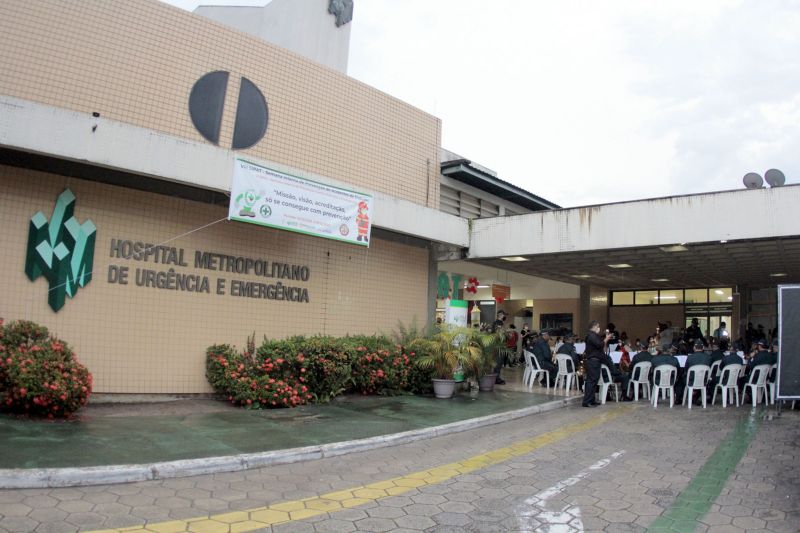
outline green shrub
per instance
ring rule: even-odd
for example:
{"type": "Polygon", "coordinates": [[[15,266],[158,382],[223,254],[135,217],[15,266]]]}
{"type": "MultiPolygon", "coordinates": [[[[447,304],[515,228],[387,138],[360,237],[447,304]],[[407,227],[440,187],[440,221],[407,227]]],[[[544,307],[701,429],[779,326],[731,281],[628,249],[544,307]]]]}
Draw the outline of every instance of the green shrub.
{"type": "Polygon", "coordinates": [[[427,339],[418,338],[413,340],[403,347],[404,353],[409,356],[410,364],[408,382],[408,392],[415,394],[431,394],[433,389],[432,384],[433,372],[433,368],[426,368],[422,365],[418,364],[418,360],[429,354],[431,346],[427,339]]]}
{"type": "Polygon", "coordinates": [[[4,326],[0,320],[0,409],[8,412],[52,418],[69,416],[87,403],[92,389],[92,377],[88,370],[79,362],[70,348],[66,343],[50,335],[47,328],[28,321],[17,321],[4,326]]]}
{"type": "Polygon", "coordinates": [[[413,341],[404,347],[383,336],[358,336],[338,338],[326,336],[294,337],[282,340],[264,340],[259,347],[248,346],[243,353],[228,345],[214,345],[207,350],[206,373],[209,382],[216,391],[235,404],[253,408],[297,406],[309,402],[324,403],[343,393],[379,394],[422,393],[430,391],[430,372],[417,367],[415,363],[418,356],[414,346],[424,348],[425,344],[413,341]]]}

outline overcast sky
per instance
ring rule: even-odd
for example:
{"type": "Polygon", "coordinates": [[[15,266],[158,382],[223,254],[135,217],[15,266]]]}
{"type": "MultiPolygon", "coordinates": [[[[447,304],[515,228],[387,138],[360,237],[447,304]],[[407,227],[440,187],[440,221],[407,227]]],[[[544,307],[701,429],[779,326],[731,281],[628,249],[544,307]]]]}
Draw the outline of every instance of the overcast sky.
{"type": "MultiPolygon", "coordinates": [[[[800,1],[729,1],[719,0],[652,2],[639,1],[497,0],[356,0],[352,25],[349,70],[351,76],[443,119],[442,146],[497,172],[499,177],[565,207],[659,196],[741,188],[743,174],[781,168],[790,183],[800,183],[800,1]]],[[[167,0],[171,4],[190,10],[201,4],[265,5],[266,0],[167,0]]]]}

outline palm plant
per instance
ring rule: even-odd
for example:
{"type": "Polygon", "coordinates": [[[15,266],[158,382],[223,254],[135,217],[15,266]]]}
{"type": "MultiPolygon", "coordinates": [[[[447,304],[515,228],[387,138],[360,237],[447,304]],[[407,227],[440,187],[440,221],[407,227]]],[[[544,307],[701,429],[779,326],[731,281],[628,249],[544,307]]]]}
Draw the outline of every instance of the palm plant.
{"type": "Polygon", "coordinates": [[[469,374],[477,379],[493,372],[497,362],[497,358],[499,354],[499,350],[505,346],[507,334],[504,330],[500,329],[494,332],[482,332],[473,328],[470,332],[469,343],[477,349],[479,354],[473,361],[468,370],[469,374]]]}
{"type": "Polygon", "coordinates": [[[423,368],[433,368],[433,379],[451,380],[455,369],[460,365],[464,368],[471,368],[475,365],[474,361],[482,356],[480,348],[469,341],[471,331],[467,328],[451,327],[443,327],[428,340],[423,341],[427,344],[424,355],[418,358],[417,364],[423,368]]]}

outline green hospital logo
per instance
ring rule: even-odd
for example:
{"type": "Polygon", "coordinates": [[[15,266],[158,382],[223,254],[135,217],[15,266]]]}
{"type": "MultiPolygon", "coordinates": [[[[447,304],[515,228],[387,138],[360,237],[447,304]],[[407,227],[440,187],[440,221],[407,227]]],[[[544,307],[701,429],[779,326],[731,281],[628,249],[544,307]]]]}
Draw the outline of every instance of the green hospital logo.
{"type": "Polygon", "coordinates": [[[74,217],[75,195],[67,188],[58,196],[50,221],[40,210],[30,220],[25,269],[26,274],[32,282],[42,275],[49,281],[48,302],[53,310],[57,312],[64,306],[66,296],[74,297],[79,287],[85,287],[92,279],[93,260],[96,234],[96,227],[89,219],[82,224],[74,217]]]}

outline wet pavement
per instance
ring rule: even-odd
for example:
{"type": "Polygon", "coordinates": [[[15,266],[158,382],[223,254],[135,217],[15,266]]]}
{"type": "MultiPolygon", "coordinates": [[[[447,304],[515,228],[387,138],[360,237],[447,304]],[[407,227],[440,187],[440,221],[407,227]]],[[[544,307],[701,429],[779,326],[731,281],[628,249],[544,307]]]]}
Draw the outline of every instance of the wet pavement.
{"type": "Polygon", "coordinates": [[[520,392],[498,388],[494,393],[462,392],[450,400],[413,396],[377,397],[341,397],[329,404],[276,410],[247,410],[214,400],[196,400],[136,405],[108,404],[88,407],[74,420],[59,422],[21,419],[0,415],[0,468],[34,468],[77,467],[169,461],[262,452],[359,439],[414,430],[535,406],[553,400],[553,395],[520,392]]]}
{"type": "MultiPolygon", "coordinates": [[[[592,410],[575,405],[467,431],[347,455],[226,473],[140,482],[66,488],[0,490],[0,531],[68,532],[105,530],[226,532],[230,531],[293,532],[512,532],[646,531],[723,533],[800,532],[800,411],[787,411],[777,418],[774,410],[761,407],[653,408],[645,402],[609,403],[592,410]]],[[[380,407],[380,398],[342,407],[341,415],[369,412],[393,421],[397,408],[380,407]]],[[[184,417],[187,413],[174,412],[169,416],[184,417]]],[[[106,415],[102,418],[130,418],[106,415]]]]}

